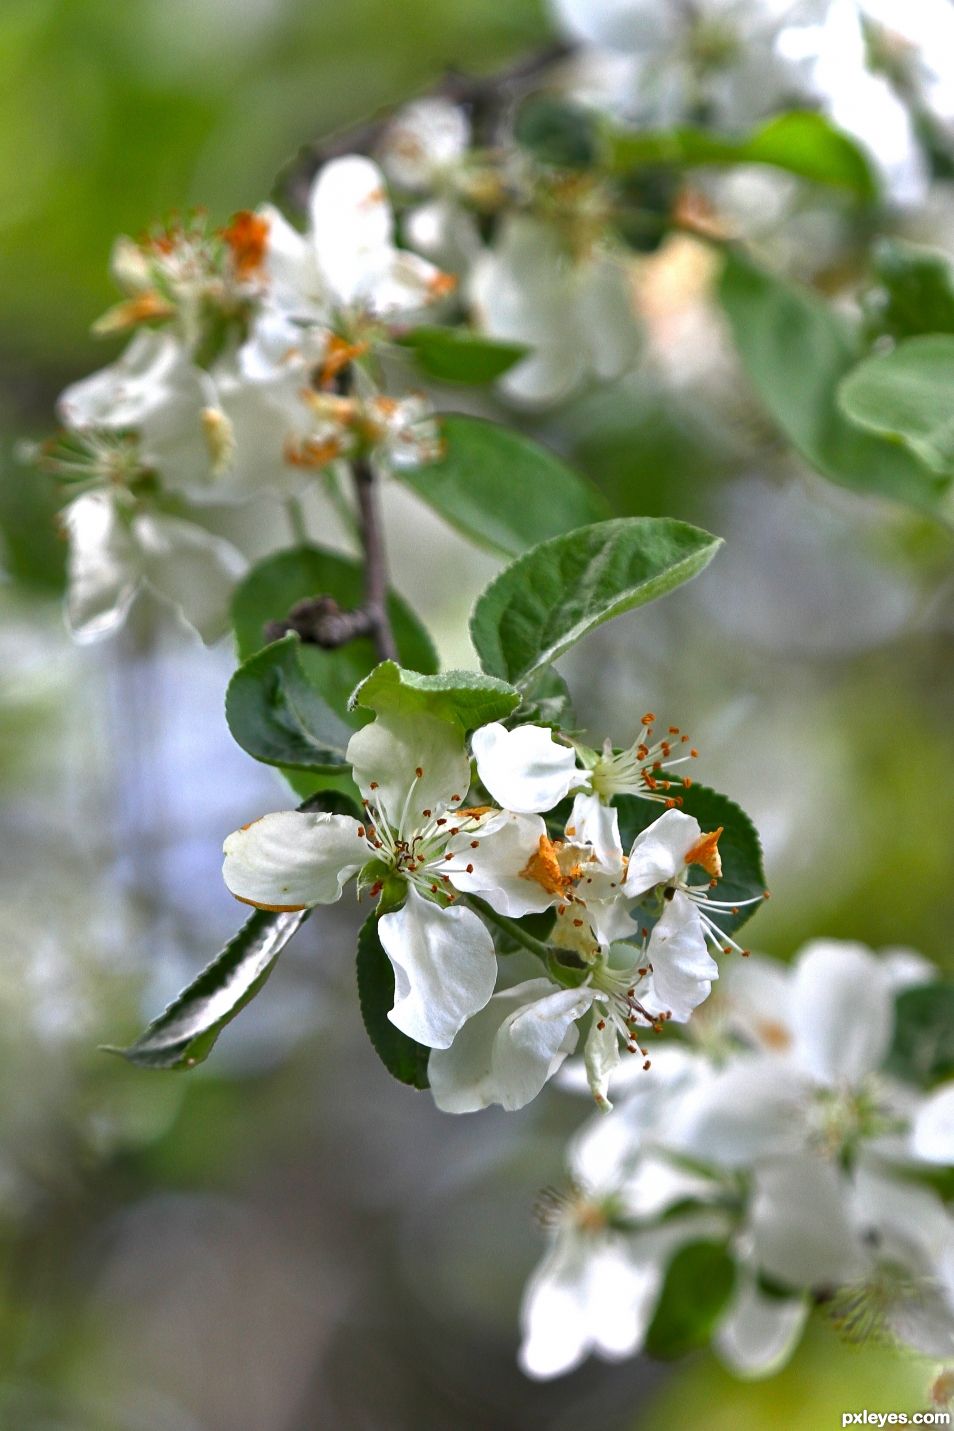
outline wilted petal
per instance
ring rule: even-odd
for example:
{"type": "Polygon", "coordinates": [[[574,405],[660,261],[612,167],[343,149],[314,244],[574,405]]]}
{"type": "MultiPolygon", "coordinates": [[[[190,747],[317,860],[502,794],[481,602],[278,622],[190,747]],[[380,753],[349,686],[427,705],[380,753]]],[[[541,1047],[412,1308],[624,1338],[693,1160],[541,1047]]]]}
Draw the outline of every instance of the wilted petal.
{"type": "Polygon", "coordinates": [[[370,857],[369,845],[358,833],[358,822],[346,816],[292,811],[269,814],[230,835],[224,843],[223,877],[227,887],[239,900],[267,908],[300,908],[337,901],[344,884],[370,857]]]}
{"type": "Polygon", "coordinates": [[[807,1299],[770,1296],[761,1291],[754,1277],[742,1273],[742,1280],[726,1313],[713,1336],[713,1346],[719,1356],[736,1376],[753,1378],[771,1375],[787,1363],[800,1339],[810,1310],[807,1299]]]}
{"type": "Polygon", "coordinates": [[[139,554],[129,528],[106,493],[89,493],[78,498],[65,509],[61,517],[69,537],[68,582],[66,613],[71,632],[79,642],[89,642],[107,635],[118,627],[124,619],[140,580],[139,554]]]}
{"type": "Polygon", "coordinates": [[[573,749],[555,741],[549,728],[527,725],[509,731],[500,723],[495,722],[479,728],[472,735],[472,746],[480,779],[495,800],[505,809],[524,814],[550,810],[563,799],[574,786],[582,783],[584,776],[576,769],[576,756],[573,749]]]}
{"type": "Polygon", "coordinates": [[[804,1069],[817,1081],[824,1084],[857,1083],[881,1065],[890,1045],[894,1019],[892,990],[877,958],[861,944],[820,939],[807,945],[795,962],[790,1021],[795,1039],[794,1054],[804,1069]]]}
{"type": "Polygon", "coordinates": [[[346,755],[352,764],[354,777],[364,797],[382,809],[393,828],[402,827],[405,833],[428,824],[427,810],[437,817],[443,807],[458,808],[466,795],[470,781],[470,767],[461,730],[452,723],[424,713],[415,715],[381,715],[352,735],[346,755]]]}
{"type": "Polygon", "coordinates": [[[434,1049],[447,1049],[464,1023],[486,1006],[492,996],[497,972],[496,957],[492,938],[476,914],[460,906],[441,907],[424,898],[411,885],[403,908],[380,918],[378,926],[380,940],[395,970],[395,1003],[388,1016],[396,1026],[418,1042],[434,1049]]]}
{"type": "Polygon", "coordinates": [[[228,629],[231,600],[236,585],[247,569],[246,559],[232,544],[195,523],[157,513],[148,513],[135,518],[134,533],[140,550],[143,574],[150,587],[176,607],[207,644],[215,640],[228,629]]]}
{"type": "Polygon", "coordinates": [[[444,1111],[458,1113],[474,1111],[495,1103],[511,1111],[523,1107],[535,1097],[577,1044],[575,1022],[588,1008],[593,995],[586,989],[561,989],[546,978],[528,981],[494,995],[490,1002],[463,1026],[450,1047],[432,1052],[427,1073],[436,1105],[444,1111]]]}
{"type": "Polygon", "coordinates": [[[672,880],[684,865],[684,858],[701,836],[701,829],[695,818],[670,808],[637,836],[631,849],[625,885],[627,895],[635,898],[657,885],[672,880]]]}

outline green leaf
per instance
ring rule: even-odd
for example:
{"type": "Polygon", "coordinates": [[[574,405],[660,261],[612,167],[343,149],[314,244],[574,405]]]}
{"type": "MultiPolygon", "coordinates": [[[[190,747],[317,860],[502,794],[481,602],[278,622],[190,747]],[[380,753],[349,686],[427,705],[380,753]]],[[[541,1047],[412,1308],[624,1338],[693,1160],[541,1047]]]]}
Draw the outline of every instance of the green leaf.
{"type": "Polygon", "coordinates": [[[670,1262],[657,1306],[646,1336],[646,1349],[652,1357],[667,1359],[681,1357],[707,1343],[729,1301],[735,1286],[735,1262],[722,1241],[700,1240],[681,1246],[670,1262]]]}
{"type": "MultiPolygon", "coordinates": [[[[734,801],[706,786],[694,782],[686,789],[674,778],[672,794],[680,799],[679,809],[696,819],[704,832],[723,827],[719,848],[723,871],[717,887],[712,892],[714,898],[723,901],[744,901],[764,895],[766,886],[759,836],[750,818],[734,801]]],[[[663,813],[663,805],[639,797],[623,795],[616,797],[614,803],[619,811],[619,828],[624,849],[628,849],[635,837],[663,813]]],[[[737,913],[721,913],[714,916],[715,922],[725,933],[733,934],[760,908],[758,904],[740,905],[737,913]]]]}
{"type": "Polygon", "coordinates": [[[754,388],[780,428],[805,459],[830,480],[855,490],[886,496],[937,515],[948,486],[901,447],[859,429],[840,411],[835,398],[839,383],[861,356],[860,337],[820,297],[781,281],[734,253],[727,261],[720,287],[720,299],[729,319],[738,351],[754,388]]]}
{"type": "Polygon", "coordinates": [[[534,94],[520,105],[514,124],[514,137],[518,145],[528,150],[539,163],[566,169],[585,169],[593,165],[598,153],[598,124],[594,112],[580,105],[549,94],[534,94]]]}
{"type": "Polygon", "coordinates": [[[154,1020],[136,1042],[126,1049],[108,1048],[140,1067],[170,1070],[190,1069],[207,1058],[220,1032],[263,987],[284,947],[300,927],[311,911],[276,913],[257,910],[212,963],[154,1020]]]}
{"type": "Polygon", "coordinates": [[[896,999],[894,1036],[886,1064],[888,1073],[925,1088],[954,1076],[954,984],[937,982],[902,990],[896,999]]]}
{"type": "Polygon", "coordinates": [[[362,1016],[372,1045],[387,1069],[399,1081],[419,1089],[428,1088],[427,1067],[430,1050],[419,1044],[396,1027],[387,1016],[394,1003],[394,978],[392,966],[380,942],[377,926],[379,917],[373,912],[364,923],[358,937],[357,960],[357,983],[362,1016]]]}
{"type": "Polygon", "coordinates": [[[504,569],[478,598],[471,619],[471,637],[485,671],[522,686],[533,674],[567,650],[589,631],[615,616],[656,599],[699,573],[713,557],[722,540],[687,524],[669,518],[623,518],[592,525],[540,544],[504,569]]]}
{"type": "MultiPolygon", "coordinates": [[[[233,621],[240,659],[245,661],[263,648],[265,623],[286,617],[291,607],[303,599],[323,593],[332,595],[344,609],[359,605],[363,595],[362,567],[356,560],[310,546],[285,550],[258,563],[239,586],[233,599],[233,621]]],[[[348,699],[355,688],[378,662],[372,640],[363,637],[331,652],[303,643],[297,653],[300,667],[310,685],[350,731],[358,728],[370,718],[364,710],[347,711],[348,699]]],[[[424,628],[403,601],[392,593],[389,599],[389,611],[401,661],[412,668],[429,673],[437,670],[437,655],[424,628]]],[[[354,790],[349,773],[296,772],[296,767],[282,767],[299,796],[334,784],[348,794],[354,790]]]]}
{"type": "Polygon", "coordinates": [[[511,726],[530,723],[549,726],[559,729],[572,727],[575,719],[570,691],[562,676],[551,665],[540,669],[528,684],[521,704],[507,723],[511,726]]]}
{"type": "Polygon", "coordinates": [[[348,706],[359,705],[378,714],[390,712],[407,715],[427,713],[460,725],[465,732],[487,723],[504,719],[520,704],[520,693],[505,682],[478,672],[457,669],[430,676],[404,669],[391,660],[380,664],[354,691],[348,706]]]}
{"type": "Polygon", "coordinates": [[[860,363],[843,381],[837,393],[841,410],[858,426],[900,443],[934,471],[950,477],[954,474],[954,336],[938,334],[914,337],[900,343],[893,351],[875,355],[860,363]]]}
{"type": "Polygon", "coordinates": [[[492,382],[501,376],[531,351],[526,344],[490,338],[469,329],[425,325],[414,329],[398,341],[411,350],[420,368],[429,375],[441,381],[474,385],[492,382]]]}
{"type": "MultiPolygon", "coordinates": [[[[256,909],[238,933],[229,941],[221,952],[171,1003],[130,1047],[124,1048],[105,1046],[104,1051],[116,1053],[140,1067],[167,1070],[187,1070],[206,1060],[222,1029],[259,993],[271,973],[278,956],[312,911],[308,910],[279,913],[256,909]]],[[[318,810],[357,817],[360,810],[348,797],[323,793],[303,802],[302,810],[318,810]]]]}
{"type": "Polygon", "coordinates": [[[899,340],[927,333],[954,333],[954,266],[945,254],[898,240],[883,238],[875,246],[873,258],[874,275],[878,286],[865,295],[864,303],[870,335],[884,334],[899,340]]]}
{"type": "Polygon", "coordinates": [[[871,167],[859,147],[821,115],[810,111],[794,111],[776,116],[751,134],[740,138],[720,136],[701,129],[683,128],[665,133],[612,131],[606,140],[610,168],[624,171],[640,165],[661,164],[685,167],[719,164],[759,163],[778,168],[815,182],[850,191],[866,201],[877,196],[877,187],[871,167]]]}
{"type": "Polygon", "coordinates": [[[440,417],[445,449],[441,460],[401,473],[401,479],[446,521],[476,543],[504,556],[516,555],[540,541],[604,518],[610,511],[598,491],[551,452],[516,431],[476,418],[453,414],[440,417]]]}
{"type": "Polygon", "coordinates": [[[235,741],[255,759],[273,765],[326,772],[341,768],[352,730],[326,702],[305,675],[298,657],[301,646],[298,636],[290,634],[247,659],[233,675],[226,692],[226,720],[235,741]]]}

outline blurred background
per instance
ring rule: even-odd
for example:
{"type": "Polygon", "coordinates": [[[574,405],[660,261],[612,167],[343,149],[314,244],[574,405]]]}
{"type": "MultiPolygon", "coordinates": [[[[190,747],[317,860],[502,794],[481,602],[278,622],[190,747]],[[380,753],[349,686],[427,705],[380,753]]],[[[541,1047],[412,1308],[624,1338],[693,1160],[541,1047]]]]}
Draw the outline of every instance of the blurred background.
{"type": "MultiPolygon", "coordinates": [[[[354,994],[351,903],[311,919],[260,998],[193,1075],[146,1074],[96,1050],[129,1039],[241,922],[219,876],[221,838],[240,823],[287,803],[278,778],[232,745],[221,712],[233,655],[226,642],[209,653],[145,598],[122,636],[98,648],[73,648],[60,616],[63,553],[47,484],[14,459],[18,441],[48,432],[58,389],[112,355],[88,330],[113,297],[106,267],[112,237],[199,202],[219,221],[260,201],[301,143],[421,91],[448,65],[486,70],[553,37],[537,0],[353,0],[348,6],[287,0],[6,0],[0,11],[0,566],[0,1088],[0,1426],[15,1431],[441,1431],[445,1428],[560,1431],[839,1425],[841,1411],[921,1404],[925,1377],[884,1348],[846,1348],[819,1322],[789,1370],[758,1386],[735,1383],[706,1355],[681,1366],[591,1364],[556,1385],[526,1382],[514,1366],[520,1288],[544,1246],[531,1214],[538,1188],[559,1178],[564,1141],[588,1106],[556,1091],[516,1116],[493,1112],[455,1120],[386,1075],[363,1035],[354,994]]],[[[954,674],[951,539],[914,515],[828,487],[784,452],[748,397],[706,293],[712,263],[701,248],[679,239],[642,264],[637,293],[645,327],[645,359],[631,379],[581,397],[532,428],[599,481],[620,514],[674,514],[724,535],[727,548],[704,577],[658,606],[607,625],[563,664],[585,729],[627,740],[647,707],[689,730],[702,752],[698,775],[741,801],[762,831],[773,898],[750,933],[758,948],[784,958],[815,934],[914,947],[951,968],[954,674]]],[[[387,495],[395,584],[428,622],[447,661],[467,663],[466,611],[494,567],[393,486],[387,495]]],[[[235,513],[230,533],[253,555],[288,538],[280,522],[235,513]]],[[[946,194],[911,223],[952,248],[954,207],[946,194]]],[[[328,514],[310,512],[316,539],[339,540],[328,514]]]]}

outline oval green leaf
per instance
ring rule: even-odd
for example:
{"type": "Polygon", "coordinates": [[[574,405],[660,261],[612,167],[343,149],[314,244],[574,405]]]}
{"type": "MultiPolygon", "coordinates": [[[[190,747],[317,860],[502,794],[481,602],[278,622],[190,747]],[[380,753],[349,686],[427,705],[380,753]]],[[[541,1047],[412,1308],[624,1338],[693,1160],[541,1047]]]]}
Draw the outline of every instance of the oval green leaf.
{"type": "Polygon", "coordinates": [[[890,352],[874,355],[858,365],[844,378],[837,393],[842,412],[857,426],[904,445],[933,471],[951,477],[954,473],[954,335],[931,334],[908,338],[890,352]]]}
{"type": "Polygon", "coordinates": [[[445,448],[441,460],[401,473],[401,479],[448,523],[477,544],[501,555],[514,556],[545,539],[606,518],[610,510],[598,490],[550,451],[520,433],[481,419],[452,414],[440,418],[445,448]]]}
{"type": "Polygon", "coordinates": [[[505,682],[478,672],[463,670],[453,670],[430,675],[404,669],[391,660],[380,664],[354,691],[348,707],[359,705],[378,714],[392,713],[407,715],[426,713],[459,724],[465,732],[487,723],[504,719],[520,704],[520,693],[505,682]]]}
{"type": "Polygon", "coordinates": [[[281,767],[328,772],[341,768],[352,730],[332,708],[305,675],[299,659],[301,644],[297,635],[290,634],[247,659],[232,676],[226,694],[226,718],[232,736],[241,747],[259,761],[281,767]]]}
{"type": "Polygon", "coordinates": [[[504,569],[478,598],[471,619],[471,637],[485,671],[517,685],[524,685],[533,674],[565,652],[589,631],[615,616],[663,596],[703,570],[720,546],[722,540],[685,523],[667,518],[612,519],[542,543],[504,569]]]}
{"type": "Polygon", "coordinates": [[[444,382],[478,385],[495,381],[531,351],[524,344],[493,339],[468,329],[433,326],[421,326],[402,337],[400,343],[411,350],[420,368],[430,376],[444,382]]]}
{"type": "Polygon", "coordinates": [[[682,1357],[708,1341],[733,1292],[735,1281],[735,1264],[726,1244],[712,1240],[699,1240],[680,1247],[670,1262],[656,1309],[646,1335],[646,1349],[651,1356],[664,1359],[682,1357]]]}

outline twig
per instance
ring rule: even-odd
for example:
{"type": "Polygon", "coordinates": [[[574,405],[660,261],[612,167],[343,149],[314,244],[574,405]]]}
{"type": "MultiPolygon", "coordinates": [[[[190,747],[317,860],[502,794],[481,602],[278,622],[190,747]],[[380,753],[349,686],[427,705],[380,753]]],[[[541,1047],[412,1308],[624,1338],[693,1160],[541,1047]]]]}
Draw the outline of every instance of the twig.
{"type": "MultiPolygon", "coordinates": [[[[496,119],[519,95],[573,53],[573,47],[563,42],[557,42],[520,59],[510,66],[486,76],[475,76],[451,69],[422,94],[427,97],[445,98],[469,111],[476,139],[487,142],[496,119]]],[[[378,111],[374,116],[303,147],[278,177],[276,193],[298,207],[305,208],[312,178],[321,166],[333,159],[354,153],[373,154],[392,116],[394,105],[378,111]]]]}
{"type": "Polygon", "coordinates": [[[359,515],[361,539],[364,553],[365,581],[364,600],[360,609],[369,622],[378,660],[398,660],[398,654],[387,606],[387,570],[381,519],[374,472],[367,458],[357,458],[350,464],[359,515]]]}

